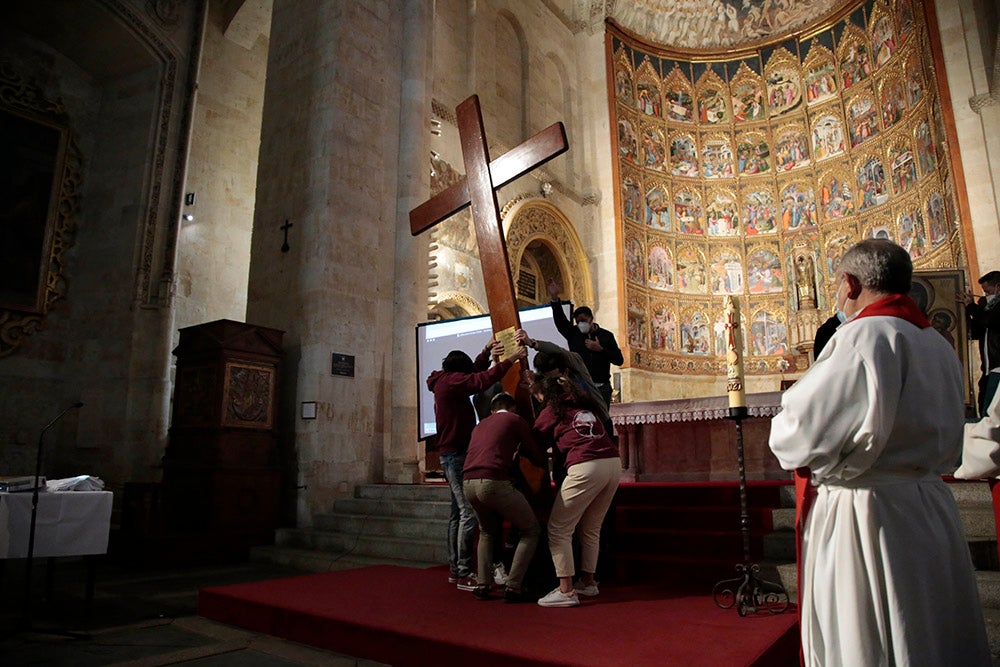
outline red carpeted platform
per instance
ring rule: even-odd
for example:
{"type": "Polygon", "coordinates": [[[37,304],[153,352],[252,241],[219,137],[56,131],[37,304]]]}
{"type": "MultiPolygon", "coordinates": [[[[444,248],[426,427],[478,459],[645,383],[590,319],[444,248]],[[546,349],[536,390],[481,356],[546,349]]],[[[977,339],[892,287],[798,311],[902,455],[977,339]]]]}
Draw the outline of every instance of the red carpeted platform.
{"type": "Polygon", "coordinates": [[[199,593],[199,613],[206,618],[349,655],[399,666],[474,664],[478,667],[522,665],[607,665],[760,666],[788,666],[798,664],[797,620],[793,608],[780,615],[764,614],[740,618],[735,609],[720,610],[709,595],[681,595],[659,586],[603,586],[600,596],[575,608],[550,609],[531,604],[509,604],[498,600],[482,602],[446,583],[447,568],[423,570],[390,566],[376,566],[361,569],[205,589],[199,593]]]}

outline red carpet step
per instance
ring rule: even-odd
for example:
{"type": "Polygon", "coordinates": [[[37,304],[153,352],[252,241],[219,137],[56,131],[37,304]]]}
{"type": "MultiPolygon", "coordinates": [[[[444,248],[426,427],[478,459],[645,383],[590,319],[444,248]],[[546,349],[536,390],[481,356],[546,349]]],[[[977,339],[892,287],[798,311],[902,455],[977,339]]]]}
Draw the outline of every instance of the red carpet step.
{"type": "Polygon", "coordinates": [[[690,667],[787,666],[797,664],[798,646],[796,616],[793,610],[777,615],[764,614],[741,618],[734,609],[720,610],[708,595],[681,595],[659,586],[618,586],[606,583],[597,599],[584,599],[578,608],[546,609],[533,604],[508,604],[499,600],[481,601],[447,583],[447,568],[417,569],[392,566],[375,566],[359,569],[200,590],[199,613],[206,618],[360,658],[372,659],[399,667],[474,664],[478,667],[540,666],[679,665],[690,667]]]}
{"type": "MultiPolygon", "coordinates": [[[[739,484],[735,481],[711,482],[625,483],[620,485],[614,503],[613,526],[605,526],[608,545],[606,563],[598,564],[620,584],[662,584],[696,592],[710,590],[716,581],[735,576],[734,566],[743,561],[739,484]]],[[[750,534],[750,556],[753,563],[763,559],[763,538],[772,528],[772,511],[782,506],[782,487],[791,487],[791,481],[751,481],[746,485],[750,534]]]]}

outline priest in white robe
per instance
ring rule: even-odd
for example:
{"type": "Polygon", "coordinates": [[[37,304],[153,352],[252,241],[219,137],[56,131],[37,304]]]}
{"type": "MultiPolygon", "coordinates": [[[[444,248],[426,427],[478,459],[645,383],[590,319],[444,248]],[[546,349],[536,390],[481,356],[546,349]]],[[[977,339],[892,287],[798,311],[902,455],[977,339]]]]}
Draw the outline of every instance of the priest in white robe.
{"type": "Polygon", "coordinates": [[[991,664],[981,607],[969,552],[954,499],[940,476],[953,470],[962,446],[963,410],[962,372],[956,354],[908,296],[913,268],[907,251],[892,242],[870,239],[857,244],[841,259],[837,306],[847,317],[808,372],[782,398],[782,411],[773,419],[769,445],[786,470],[809,467],[814,497],[803,531],[801,571],[801,633],[805,665],[821,666],[940,665],[986,666],[991,664]]]}

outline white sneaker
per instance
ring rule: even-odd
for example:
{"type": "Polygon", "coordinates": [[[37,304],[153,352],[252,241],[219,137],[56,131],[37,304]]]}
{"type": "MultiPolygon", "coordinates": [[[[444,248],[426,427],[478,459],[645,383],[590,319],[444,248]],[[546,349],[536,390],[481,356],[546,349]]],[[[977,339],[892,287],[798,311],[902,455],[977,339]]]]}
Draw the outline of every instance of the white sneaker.
{"type": "Polygon", "coordinates": [[[504,564],[501,562],[494,565],[493,574],[493,579],[496,586],[502,586],[506,585],[508,573],[507,572],[504,564]]]}
{"type": "Polygon", "coordinates": [[[538,605],[545,607],[570,607],[579,605],[579,598],[575,590],[570,593],[564,593],[557,587],[547,595],[538,600],[538,605]]]}
{"type": "Polygon", "coordinates": [[[584,585],[578,581],[574,585],[574,590],[580,595],[591,597],[599,595],[598,583],[594,581],[587,585],[584,585]]]}

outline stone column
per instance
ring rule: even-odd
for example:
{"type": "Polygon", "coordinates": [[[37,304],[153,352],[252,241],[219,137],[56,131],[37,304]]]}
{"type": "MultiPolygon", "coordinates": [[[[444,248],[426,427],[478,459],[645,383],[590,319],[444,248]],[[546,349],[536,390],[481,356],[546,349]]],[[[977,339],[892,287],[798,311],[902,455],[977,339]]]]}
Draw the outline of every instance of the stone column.
{"type": "Polygon", "coordinates": [[[409,232],[409,211],[430,197],[430,127],[432,80],[433,4],[423,0],[406,0],[403,7],[404,25],[402,40],[402,87],[400,113],[399,175],[396,220],[396,270],[394,300],[397,326],[393,330],[393,356],[390,412],[387,416],[390,427],[385,443],[385,482],[410,483],[419,480],[416,395],[413,381],[422,382],[424,378],[416,378],[416,358],[414,325],[427,319],[428,233],[414,238],[409,232]]]}
{"type": "Polygon", "coordinates": [[[401,64],[403,57],[403,9],[395,3],[357,0],[318,1],[274,0],[266,82],[248,294],[247,322],[286,331],[280,407],[286,519],[293,513],[300,526],[309,526],[314,514],[329,510],[335,497],[349,495],[357,483],[382,481],[385,443],[392,423],[387,418],[394,381],[412,383],[412,377],[394,377],[394,342],[401,326],[394,304],[398,224],[401,64]],[[344,355],[354,364],[348,373],[332,373],[332,354],[344,355]],[[316,419],[302,419],[301,404],[316,402],[316,419]],[[288,251],[282,251],[284,221],[293,225],[288,231],[288,251]]]}

